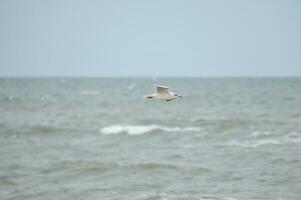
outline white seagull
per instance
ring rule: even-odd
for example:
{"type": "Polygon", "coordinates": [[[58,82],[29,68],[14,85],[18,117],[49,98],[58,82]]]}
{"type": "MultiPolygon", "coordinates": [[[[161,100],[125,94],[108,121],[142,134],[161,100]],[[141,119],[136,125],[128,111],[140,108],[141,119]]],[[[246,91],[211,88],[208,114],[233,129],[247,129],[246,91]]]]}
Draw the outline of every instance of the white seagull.
{"type": "Polygon", "coordinates": [[[160,85],[152,84],[151,85],[155,86],[155,93],[150,95],[145,95],[142,97],[146,98],[162,100],[167,101],[171,101],[176,99],[177,98],[181,98],[183,97],[175,93],[171,92],[169,92],[169,87],[160,85]]]}

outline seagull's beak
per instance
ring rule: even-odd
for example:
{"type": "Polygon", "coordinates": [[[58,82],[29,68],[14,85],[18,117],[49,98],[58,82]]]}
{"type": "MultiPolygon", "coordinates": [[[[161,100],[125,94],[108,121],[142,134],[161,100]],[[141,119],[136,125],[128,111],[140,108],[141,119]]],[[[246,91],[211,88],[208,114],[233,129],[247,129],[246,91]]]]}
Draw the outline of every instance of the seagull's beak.
{"type": "Polygon", "coordinates": [[[182,96],[178,95],[179,98],[182,98],[182,96]]]}

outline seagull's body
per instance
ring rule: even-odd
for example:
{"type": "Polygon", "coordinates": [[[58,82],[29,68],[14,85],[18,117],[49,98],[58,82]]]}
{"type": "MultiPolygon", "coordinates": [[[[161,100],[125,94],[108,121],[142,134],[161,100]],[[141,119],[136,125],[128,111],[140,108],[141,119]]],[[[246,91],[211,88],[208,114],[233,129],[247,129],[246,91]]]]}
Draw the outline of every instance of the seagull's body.
{"type": "Polygon", "coordinates": [[[151,85],[155,86],[155,93],[150,95],[144,95],[144,98],[156,99],[161,100],[167,101],[171,101],[177,98],[182,98],[181,96],[175,93],[169,91],[169,88],[166,86],[159,85],[153,84],[151,85]]]}

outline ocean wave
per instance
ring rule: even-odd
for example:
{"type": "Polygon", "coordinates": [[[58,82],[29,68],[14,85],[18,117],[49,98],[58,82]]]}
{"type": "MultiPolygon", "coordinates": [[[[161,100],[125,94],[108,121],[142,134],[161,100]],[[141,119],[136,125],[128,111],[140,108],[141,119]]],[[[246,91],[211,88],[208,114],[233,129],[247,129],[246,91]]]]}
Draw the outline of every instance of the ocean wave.
{"type": "Polygon", "coordinates": [[[24,126],[20,126],[12,127],[8,126],[6,127],[8,131],[9,132],[14,133],[16,133],[21,134],[19,133],[26,134],[32,134],[30,133],[37,134],[46,134],[62,132],[66,130],[66,129],[59,127],[48,125],[22,125],[24,126]]]}
{"type": "Polygon", "coordinates": [[[6,103],[15,102],[22,102],[22,98],[16,96],[10,95],[6,96],[1,96],[0,98],[0,102],[6,103]]]}
{"type": "Polygon", "coordinates": [[[35,125],[37,126],[33,126],[32,125],[31,130],[36,131],[42,133],[49,133],[62,131],[63,129],[58,127],[47,125],[35,125]]]}
{"type": "Polygon", "coordinates": [[[248,148],[255,148],[268,145],[282,145],[292,143],[299,143],[301,142],[301,138],[271,138],[269,139],[255,140],[237,141],[231,141],[227,143],[227,146],[241,147],[248,148]]]}
{"type": "Polygon", "coordinates": [[[274,133],[267,131],[255,131],[251,133],[252,138],[253,137],[268,136],[272,135],[274,133]]]}
{"type": "Polygon", "coordinates": [[[241,147],[248,148],[256,148],[260,146],[267,145],[276,145],[280,144],[280,141],[273,139],[268,139],[264,140],[250,141],[231,141],[227,143],[227,146],[241,147]]]}
{"type": "Polygon", "coordinates": [[[198,191],[195,191],[191,190],[189,191],[176,191],[158,192],[160,191],[155,192],[145,193],[134,199],[137,200],[148,200],[152,199],[165,200],[186,199],[190,199],[209,200],[236,200],[236,198],[230,197],[220,197],[215,195],[207,194],[202,194],[198,191]]]}
{"type": "Polygon", "coordinates": [[[56,133],[66,131],[67,129],[60,127],[49,125],[43,125],[17,124],[12,124],[0,121],[0,132],[3,133],[12,134],[10,135],[19,134],[41,134],[39,133],[43,134],[56,133]]]}
{"type": "Polygon", "coordinates": [[[189,166],[191,167],[181,165],[177,165],[170,163],[143,162],[133,163],[111,162],[93,161],[71,160],[64,160],[66,161],[61,161],[51,166],[48,166],[41,170],[41,173],[46,174],[55,173],[59,171],[63,171],[67,170],[70,172],[80,172],[80,174],[85,173],[93,172],[98,173],[102,173],[110,171],[121,170],[140,172],[147,171],[153,171],[168,170],[182,172],[180,173],[186,172],[190,173],[192,172],[205,173],[213,171],[208,168],[200,166],[189,166]]]}
{"type": "Polygon", "coordinates": [[[245,118],[234,118],[228,117],[230,118],[225,117],[207,118],[200,117],[200,118],[191,119],[190,122],[197,126],[208,127],[213,128],[215,132],[221,132],[227,130],[229,130],[235,128],[240,128],[249,126],[253,121],[249,119],[245,118]]]}
{"type": "Polygon", "coordinates": [[[101,91],[93,90],[81,90],[79,93],[82,95],[98,95],[100,92],[101,91]]]}
{"type": "Polygon", "coordinates": [[[198,127],[169,127],[157,125],[111,125],[112,126],[107,126],[100,129],[100,132],[105,135],[118,134],[122,133],[126,133],[129,135],[140,135],[157,130],[159,131],[170,132],[197,132],[202,130],[198,127]]]}

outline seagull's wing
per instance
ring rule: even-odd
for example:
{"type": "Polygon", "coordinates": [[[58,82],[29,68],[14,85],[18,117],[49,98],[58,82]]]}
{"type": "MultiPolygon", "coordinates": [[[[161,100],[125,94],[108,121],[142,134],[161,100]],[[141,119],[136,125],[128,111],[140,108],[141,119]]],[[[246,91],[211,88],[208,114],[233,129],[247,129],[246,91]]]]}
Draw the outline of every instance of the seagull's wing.
{"type": "Polygon", "coordinates": [[[154,84],[155,88],[156,86],[155,92],[159,94],[164,94],[168,93],[169,89],[168,87],[154,84]]]}

